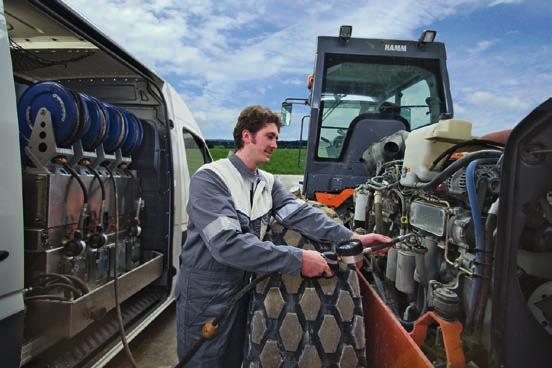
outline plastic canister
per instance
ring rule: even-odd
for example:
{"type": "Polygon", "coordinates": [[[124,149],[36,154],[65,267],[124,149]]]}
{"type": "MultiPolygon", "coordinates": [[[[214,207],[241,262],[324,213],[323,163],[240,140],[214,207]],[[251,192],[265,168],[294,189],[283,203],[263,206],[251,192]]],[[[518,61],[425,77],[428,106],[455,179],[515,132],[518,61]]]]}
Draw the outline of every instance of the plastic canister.
{"type": "Polygon", "coordinates": [[[367,208],[369,208],[369,191],[365,188],[363,186],[359,186],[359,187],[355,189],[354,195],[355,201],[354,224],[355,228],[359,227],[366,228],[366,216],[367,208]]]}
{"type": "Polygon", "coordinates": [[[402,173],[400,181],[401,185],[410,187],[414,186],[419,182],[427,182],[434,178],[439,172],[439,167],[435,170],[429,170],[435,159],[440,154],[455,144],[472,139],[471,130],[472,124],[466,121],[451,119],[446,120],[442,120],[434,124],[414,130],[407,137],[402,173]]]}

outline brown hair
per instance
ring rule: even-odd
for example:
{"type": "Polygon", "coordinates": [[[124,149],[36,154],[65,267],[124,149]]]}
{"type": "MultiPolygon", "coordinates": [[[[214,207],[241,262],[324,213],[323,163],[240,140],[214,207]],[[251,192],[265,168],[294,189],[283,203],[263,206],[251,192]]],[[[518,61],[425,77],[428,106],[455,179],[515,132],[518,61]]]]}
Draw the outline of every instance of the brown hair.
{"type": "Polygon", "coordinates": [[[278,114],[267,108],[259,105],[253,105],[247,107],[242,110],[238,118],[238,120],[234,129],[233,134],[236,150],[238,150],[242,148],[244,144],[242,137],[242,132],[246,129],[254,135],[267,124],[275,124],[279,131],[282,125],[278,114]]]}

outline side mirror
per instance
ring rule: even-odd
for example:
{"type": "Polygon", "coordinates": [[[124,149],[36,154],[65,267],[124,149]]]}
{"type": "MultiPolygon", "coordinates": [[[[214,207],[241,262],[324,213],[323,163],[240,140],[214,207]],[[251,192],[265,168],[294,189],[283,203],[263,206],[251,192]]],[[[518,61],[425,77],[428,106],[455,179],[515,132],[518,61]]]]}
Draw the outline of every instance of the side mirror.
{"type": "Polygon", "coordinates": [[[288,102],[283,102],[281,108],[281,113],[280,113],[282,125],[285,126],[289,126],[291,122],[292,118],[292,103],[288,102]]]}

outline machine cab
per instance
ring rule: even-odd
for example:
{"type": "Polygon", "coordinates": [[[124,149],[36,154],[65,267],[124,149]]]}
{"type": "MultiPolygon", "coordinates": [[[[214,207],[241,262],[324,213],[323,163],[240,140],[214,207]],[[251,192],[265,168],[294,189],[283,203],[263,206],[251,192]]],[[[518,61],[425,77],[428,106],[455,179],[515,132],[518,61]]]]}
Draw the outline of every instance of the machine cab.
{"type": "Polygon", "coordinates": [[[362,154],[371,144],[399,130],[409,131],[425,125],[436,123],[442,116],[452,117],[453,111],[446,65],[445,44],[434,42],[386,40],[378,39],[361,39],[338,37],[318,37],[317,53],[310,98],[310,119],[306,165],[303,185],[307,198],[315,198],[316,193],[338,193],[347,188],[352,188],[366,181],[367,174],[362,161],[362,154]]]}

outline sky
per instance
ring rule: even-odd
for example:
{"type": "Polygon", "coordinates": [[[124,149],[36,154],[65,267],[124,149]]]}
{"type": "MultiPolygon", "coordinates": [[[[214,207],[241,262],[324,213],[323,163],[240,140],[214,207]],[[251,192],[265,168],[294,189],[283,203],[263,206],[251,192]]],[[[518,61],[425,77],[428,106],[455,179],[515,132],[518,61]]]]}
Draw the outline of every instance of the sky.
{"type": "MultiPolygon", "coordinates": [[[[438,30],[436,41],[444,42],[447,48],[448,68],[454,107],[455,118],[472,122],[474,135],[512,128],[537,106],[552,95],[552,0],[495,0],[485,1],[463,0],[435,0],[423,1],[403,0],[325,1],[292,0],[266,1],[240,0],[217,1],[205,0],[65,0],[69,4],[111,38],[175,87],[187,104],[206,139],[231,139],[233,127],[242,108],[252,104],[261,104],[279,112],[281,103],[287,97],[306,98],[308,94],[305,81],[313,67],[317,35],[337,36],[341,24],[353,25],[353,37],[417,40],[424,29],[438,30]]],[[[309,112],[305,108],[294,106],[292,125],[281,130],[280,140],[298,140],[301,117],[309,112]]]]}

